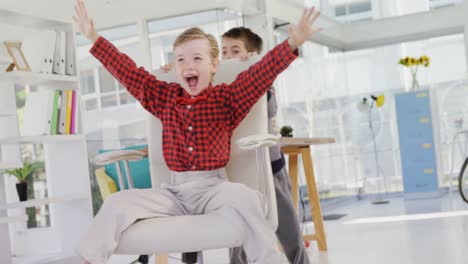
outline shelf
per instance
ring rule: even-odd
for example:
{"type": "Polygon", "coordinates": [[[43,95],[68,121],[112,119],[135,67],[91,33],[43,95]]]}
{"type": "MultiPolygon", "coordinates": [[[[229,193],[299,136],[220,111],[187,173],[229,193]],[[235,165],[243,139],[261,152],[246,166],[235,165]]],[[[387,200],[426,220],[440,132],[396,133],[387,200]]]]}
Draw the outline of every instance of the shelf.
{"type": "Polygon", "coordinates": [[[11,169],[22,168],[23,166],[23,164],[19,162],[18,163],[4,162],[0,162],[0,170],[5,169],[11,169]]]}
{"type": "Polygon", "coordinates": [[[14,209],[19,208],[23,208],[34,207],[48,204],[57,203],[62,203],[71,201],[84,200],[89,199],[83,194],[73,194],[75,195],[70,195],[59,197],[46,198],[29,200],[21,202],[17,202],[11,203],[4,205],[0,205],[0,210],[14,209]]]}
{"type": "Polygon", "coordinates": [[[53,143],[64,143],[76,141],[79,141],[83,139],[83,135],[45,135],[43,136],[26,136],[7,138],[0,139],[0,145],[3,144],[27,144],[32,143],[36,144],[53,143]]]}
{"type": "MultiPolygon", "coordinates": [[[[12,82],[19,85],[51,85],[55,86],[68,85],[74,85],[78,86],[78,78],[75,76],[62,75],[54,74],[48,74],[28,72],[14,71],[12,72],[6,72],[0,74],[0,82],[12,82]]],[[[62,89],[62,87],[52,87],[55,89],[62,89]]]]}
{"type": "Polygon", "coordinates": [[[28,219],[27,215],[22,215],[24,216],[7,217],[0,217],[0,224],[7,224],[21,222],[27,221],[28,219]]]}

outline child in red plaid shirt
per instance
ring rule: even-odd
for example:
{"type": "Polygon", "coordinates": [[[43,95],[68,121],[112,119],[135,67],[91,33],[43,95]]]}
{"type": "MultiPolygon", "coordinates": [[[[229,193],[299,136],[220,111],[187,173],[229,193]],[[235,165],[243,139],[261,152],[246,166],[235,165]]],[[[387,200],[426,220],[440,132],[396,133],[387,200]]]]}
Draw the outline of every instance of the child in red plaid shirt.
{"type": "Polygon", "coordinates": [[[133,61],[97,33],[82,0],[77,0],[76,14],[73,18],[79,26],[82,34],[94,43],[90,51],[116,79],[120,81],[145,109],[160,119],[163,125],[163,150],[164,158],[171,172],[171,183],[156,189],[134,189],[122,191],[111,195],[104,203],[88,232],[77,246],[76,250],[86,263],[105,263],[117,246],[121,233],[138,219],[216,212],[229,220],[241,235],[245,252],[250,263],[276,264],[281,262],[281,256],[277,248],[273,230],[268,224],[262,209],[261,199],[255,191],[241,184],[228,182],[224,173],[224,168],[230,157],[230,140],[233,132],[255,103],[269,88],[275,79],[297,56],[295,52],[302,43],[318,30],[311,26],[319,14],[312,9],[305,11],[299,23],[291,29],[289,39],[267,53],[263,59],[241,74],[230,85],[224,84],[212,86],[211,81],[217,69],[219,49],[214,38],[197,28],[192,28],[185,31],[176,39],[174,46],[176,75],[180,84],[162,82],[142,68],[138,68],[133,61]]]}

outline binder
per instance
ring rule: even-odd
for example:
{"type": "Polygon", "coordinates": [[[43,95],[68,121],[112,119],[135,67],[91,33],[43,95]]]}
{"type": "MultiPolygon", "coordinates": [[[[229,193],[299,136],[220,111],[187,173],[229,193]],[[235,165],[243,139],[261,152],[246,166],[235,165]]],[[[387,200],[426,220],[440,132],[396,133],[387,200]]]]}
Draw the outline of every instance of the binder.
{"type": "Polygon", "coordinates": [[[66,112],[67,106],[67,93],[65,89],[64,91],[62,91],[60,106],[59,121],[59,126],[58,130],[60,134],[66,134],[66,116],[67,110],[66,112]]]}
{"type": "Polygon", "coordinates": [[[32,72],[41,73],[52,73],[54,53],[56,44],[57,32],[50,30],[42,30],[40,31],[35,31],[30,33],[23,39],[22,46],[22,50],[25,57],[30,67],[32,72]]]}
{"type": "Polygon", "coordinates": [[[50,135],[53,108],[54,96],[54,91],[50,90],[43,90],[45,91],[34,92],[29,94],[26,99],[23,122],[23,128],[22,135],[26,136],[50,135]]]}
{"type": "Polygon", "coordinates": [[[80,95],[78,91],[76,93],[76,97],[75,114],[75,134],[79,134],[80,132],[80,124],[81,126],[80,119],[80,95]]]}
{"type": "Polygon", "coordinates": [[[66,63],[65,65],[66,49],[66,32],[62,31],[58,31],[57,33],[56,31],[56,38],[53,65],[53,73],[64,75],[65,75],[65,71],[66,63]]]}
{"type": "Polygon", "coordinates": [[[75,94],[75,98],[74,96],[75,101],[74,110],[71,112],[75,113],[72,115],[74,116],[73,121],[74,130],[73,128],[73,134],[79,134],[80,132],[80,101],[81,95],[80,97],[80,92],[76,90],[74,90],[75,94]]]}
{"type": "Polygon", "coordinates": [[[76,75],[75,56],[75,44],[73,34],[73,32],[69,31],[71,32],[66,32],[66,56],[65,60],[66,64],[65,70],[65,74],[73,76],[76,75]]]}
{"type": "Polygon", "coordinates": [[[76,134],[75,126],[76,118],[76,90],[72,90],[72,100],[71,113],[70,130],[70,134],[76,134]]]}
{"type": "Polygon", "coordinates": [[[59,90],[55,90],[54,93],[53,107],[52,111],[51,124],[50,135],[54,135],[58,134],[59,114],[60,108],[61,102],[60,104],[61,96],[61,91],[59,90]]]}
{"type": "Polygon", "coordinates": [[[66,114],[65,130],[65,134],[70,134],[71,132],[71,119],[72,101],[72,97],[73,91],[71,90],[66,90],[67,95],[66,114]]]}

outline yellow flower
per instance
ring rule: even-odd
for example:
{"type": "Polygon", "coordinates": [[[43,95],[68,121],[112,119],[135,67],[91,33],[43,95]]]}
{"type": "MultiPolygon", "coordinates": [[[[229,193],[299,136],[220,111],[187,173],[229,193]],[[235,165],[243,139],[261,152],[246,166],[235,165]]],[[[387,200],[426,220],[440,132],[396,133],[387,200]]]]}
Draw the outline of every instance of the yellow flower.
{"type": "Polygon", "coordinates": [[[399,59],[398,63],[404,66],[409,67],[423,65],[424,67],[428,67],[430,64],[430,59],[428,56],[424,55],[418,58],[410,57],[406,57],[399,59]]]}
{"type": "Polygon", "coordinates": [[[422,63],[424,67],[428,67],[430,64],[430,58],[428,56],[424,55],[419,59],[422,59],[423,63],[422,63]]]}
{"type": "Polygon", "coordinates": [[[405,57],[404,60],[405,65],[404,63],[405,66],[410,66],[410,58],[409,57],[405,57]]]}

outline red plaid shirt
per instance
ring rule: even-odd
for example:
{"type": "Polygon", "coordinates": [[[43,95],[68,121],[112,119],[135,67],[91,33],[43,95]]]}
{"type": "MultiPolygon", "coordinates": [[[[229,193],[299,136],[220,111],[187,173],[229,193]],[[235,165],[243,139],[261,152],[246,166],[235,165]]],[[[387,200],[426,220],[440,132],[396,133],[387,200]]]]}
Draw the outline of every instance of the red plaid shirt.
{"type": "Polygon", "coordinates": [[[148,111],[160,119],[163,125],[163,152],[165,160],[169,168],[174,171],[212,170],[224,167],[230,159],[230,144],[233,131],[240,123],[255,103],[272,85],[275,79],[296,57],[286,41],[276,47],[265,55],[263,59],[245,71],[239,74],[233,83],[210,86],[193,99],[178,83],[168,83],[157,80],[155,76],[147,72],[143,67],[139,67],[126,55],[118,51],[116,47],[100,36],[90,51],[114,77],[118,79],[141,104],[148,111]]]}

